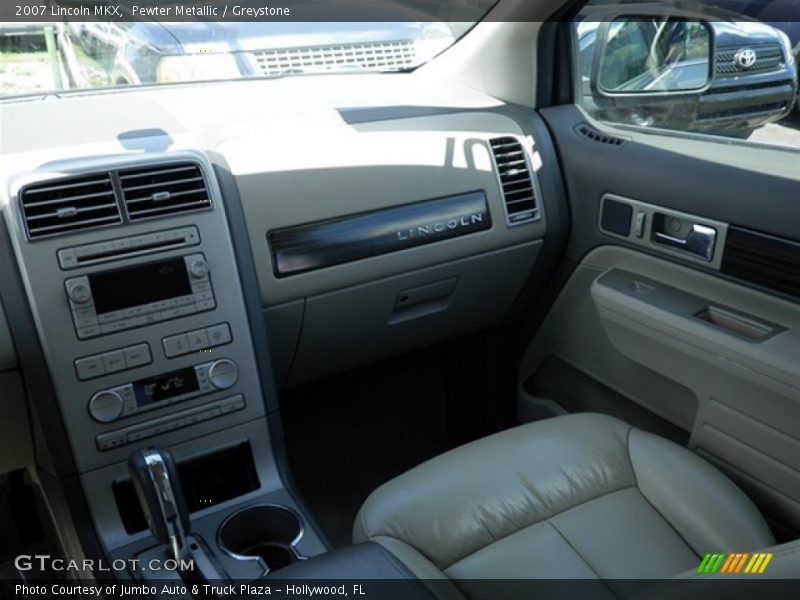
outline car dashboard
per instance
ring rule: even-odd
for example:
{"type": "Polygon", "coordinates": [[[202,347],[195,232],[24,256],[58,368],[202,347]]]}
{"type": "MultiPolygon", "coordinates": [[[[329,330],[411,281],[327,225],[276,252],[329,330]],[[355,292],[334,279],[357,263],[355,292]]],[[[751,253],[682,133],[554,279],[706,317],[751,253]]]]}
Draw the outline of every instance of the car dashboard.
{"type": "MultiPolygon", "coordinates": [[[[59,476],[76,477],[103,550],[115,557],[133,556],[147,548],[148,537],[127,479],[126,459],[137,447],[168,446],[180,463],[250,475],[189,492],[197,530],[209,539],[233,506],[269,503],[303,512],[286,489],[283,460],[270,437],[270,420],[277,412],[276,391],[501,323],[529,282],[545,242],[558,172],[537,117],[468,89],[396,74],[338,76],[180,86],[55,97],[4,104],[2,185],[4,276],[21,283],[5,289],[0,321],[0,370],[25,373],[36,427],[43,431],[51,469],[59,476]]],[[[324,551],[322,539],[309,531],[298,543],[298,552],[309,557],[324,551]]],[[[0,412],[26,401],[20,393],[6,387],[0,412]]],[[[249,566],[223,553],[220,557],[229,573],[249,566]]]]}

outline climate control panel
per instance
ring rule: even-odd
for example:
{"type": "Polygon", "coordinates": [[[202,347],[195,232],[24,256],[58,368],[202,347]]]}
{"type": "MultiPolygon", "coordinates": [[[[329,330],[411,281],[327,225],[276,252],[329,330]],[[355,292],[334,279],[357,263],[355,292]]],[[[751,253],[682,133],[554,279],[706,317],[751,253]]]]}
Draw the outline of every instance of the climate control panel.
{"type": "Polygon", "coordinates": [[[246,404],[245,399],[241,394],[185,410],[139,424],[97,435],[95,439],[98,451],[107,451],[122,445],[134,443],[167,432],[186,427],[245,409],[246,404]]]}
{"type": "Polygon", "coordinates": [[[144,411],[162,407],[221,390],[227,390],[235,385],[239,377],[239,366],[232,360],[224,358],[180,369],[100,391],[94,394],[89,401],[88,410],[92,418],[99,423],[109,423],[144,411]]]}

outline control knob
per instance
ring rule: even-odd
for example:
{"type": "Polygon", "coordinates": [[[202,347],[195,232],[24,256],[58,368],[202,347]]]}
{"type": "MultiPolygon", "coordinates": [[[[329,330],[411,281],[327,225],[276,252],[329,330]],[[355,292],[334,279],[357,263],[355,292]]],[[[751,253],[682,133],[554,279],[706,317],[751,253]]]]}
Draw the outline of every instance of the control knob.
{"type": "Polygon", "coordinates": [[[209,265],[203,258],[199,258],[191,262],[189,266],[189,271],[191,275],[194,279],[202,279],[208,275],[209,269],[209,265]]]}
{"type": "Polygon", "coordinates": [[[117,392],[106,390],[96,393],[91,399],[89,405],[89,411],[92,418],[101,423],[109,423],[119,418],[123,411],[123,399],[117,392]]]}
{"type": "Polygon", "coordinates": [[[235,362],[228,359],[221,359],[212,363],[208,369],[208,377],[210,382],[218,389],[224,390],[232,387],[238,380],[239,369],[235,362]]]}
{"type": "Polygon", "coordinates": [[[91,291],[88,284],[82,281],[72,282],[68,284],[67,292],[70,299],[77,304],[82,304],[87,302],[91,297],[91,291]]]}

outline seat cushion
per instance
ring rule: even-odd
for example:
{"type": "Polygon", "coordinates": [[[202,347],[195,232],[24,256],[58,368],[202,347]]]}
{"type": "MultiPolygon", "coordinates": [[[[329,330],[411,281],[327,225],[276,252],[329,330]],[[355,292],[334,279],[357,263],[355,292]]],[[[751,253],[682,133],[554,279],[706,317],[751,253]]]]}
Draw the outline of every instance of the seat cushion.
{"type": "Polygon", "coordinates": [[[431,566],[458,580],[497,578],[597,578],[622,580],[667,578],[694,567],[705,552],[753,550],[774,544],[774,538],[761,515],[745,495],[718,471],[688,450],[609,416],[577,413],[521,426],[463,446],[429,461],[378,488],[365,502],[356,520],[353,537],[356,542],[373,539],[390,549],[410,547],[408,552],[394,550],[405,562],[420,562],[428,577],[431,566]]]}

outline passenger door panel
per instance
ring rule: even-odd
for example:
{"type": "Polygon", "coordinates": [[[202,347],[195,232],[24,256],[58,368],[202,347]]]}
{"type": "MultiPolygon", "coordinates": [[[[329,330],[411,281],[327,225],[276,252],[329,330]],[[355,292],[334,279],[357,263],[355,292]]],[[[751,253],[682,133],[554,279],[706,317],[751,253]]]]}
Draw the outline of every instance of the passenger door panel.
{"type": "MultiPolygon", "coordinates": [[[[520,374],[520,414],[535,414],[530,405],[556,400],[537,397],[535,381],[553,371],[553,360],[562,363],[628,402],[689,433],[689,447],[722,469],[751,495],[782,538],[796,536],[800,530],[800,312],[796,290],[800,279],[797,225],[800,209],[797,198],[800,158],[793,152],[631,131],[596,129],[574,105],[541,110],[557,145],[569,198],[572,228],[565,256],[565,268],[575,267],[526,352],[520,374]],[[661,212],[714,228],[717,235],[713,258],[706,260],[673,245],[655,243],[654,215],[661,212]],[[600,210],[609,196],[631,205],[631,234],[607,232],[600,210]],[[644,206],[648,220],[640,235],[633,235],[636,213],[644,206]],[[580,131],[587,127],[615,142],[593,139],[580,131]],[[740,269],[726,267],[734,256],[740,269]],[[751,237],[749,246],[737,240],[751,237]],[[738,245],[731,245],[731,230],[738,245]]],[[[587,409],[604,411],[589,400],[587,409]]]]}

